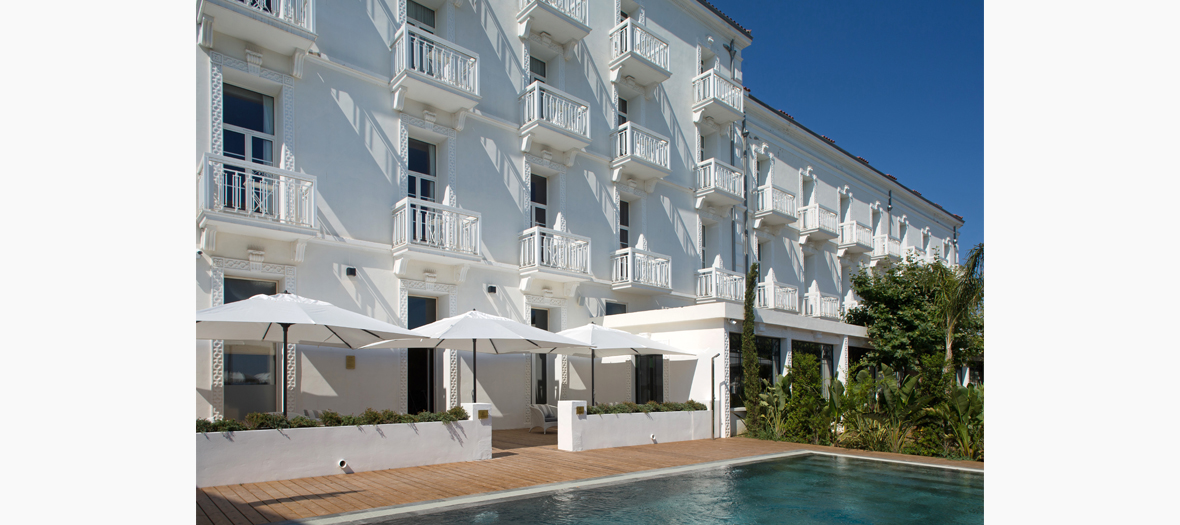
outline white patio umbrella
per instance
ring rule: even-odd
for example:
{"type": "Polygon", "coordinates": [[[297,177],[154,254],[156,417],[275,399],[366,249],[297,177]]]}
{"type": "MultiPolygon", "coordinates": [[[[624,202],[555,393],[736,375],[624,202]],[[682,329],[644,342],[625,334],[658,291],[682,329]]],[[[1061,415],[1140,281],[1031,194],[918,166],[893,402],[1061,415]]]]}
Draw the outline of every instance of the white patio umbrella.
{"type": "Polygon", "coordinates": [[[570,355],[588,355],[591,359],[591,406],[595,405],[594,376],[594,360],[599,357],[606,357],[628,355],[671,355],[694,356],[695,354],[678,350],[672,346],[624,331],[591,324],[559,332],[559,334],[592,346],[588,351],[584,349],[560,349],[553,352],[570,355]]]}
{"type": "MultiPolygon", "coordinates": [[[[588,348],[584,343],[506,318],[474,311],[447,318],[416,328],[415,331],[425,335],[427,340],[408,343],[417,346],[429,346],[460,350],[473,351],[473,384],[472,401],[476,403],[476,353],[508,354],[513,353],[542,353],[565,348],[588,348]]],[[[398,348],[407,346],[407,341],[384,341],[368,345],[364,348],[398,348]]]]}
{"type": "MultiPolygon", "coordinates": [[[[337,307],[329,303],[286,293],[273,295],[256,295],[248,299],[202,310],[196,311],[196,325],[197,339],[209,339],[274,342],[283,344],[282,385],[286,384],[286,349],[288,342],[357,348],[379,341],[394,339],[423,338],[421,334],[357,313],[337,307]]],[[[281,406],[286,415],[285,388],[282,388],[281,406]]]]}

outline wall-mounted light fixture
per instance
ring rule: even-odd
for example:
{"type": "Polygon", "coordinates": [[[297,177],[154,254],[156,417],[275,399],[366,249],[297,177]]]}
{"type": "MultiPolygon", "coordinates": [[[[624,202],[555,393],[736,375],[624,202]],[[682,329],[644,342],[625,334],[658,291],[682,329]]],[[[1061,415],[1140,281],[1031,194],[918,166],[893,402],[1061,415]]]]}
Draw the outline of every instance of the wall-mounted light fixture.
{"type": "Polygon", "coordinates": [[[496,294],[497,292],[497,287],[494,285],[487,285],[487,293],[490,294],[496,294]]]}
{"type": "Polygon", "coordinates": [[[346,267],[345,271],[346,275],[347,276],[351,277],[355,277],[357,275],[357,271],[355,267],[346,267]]]}

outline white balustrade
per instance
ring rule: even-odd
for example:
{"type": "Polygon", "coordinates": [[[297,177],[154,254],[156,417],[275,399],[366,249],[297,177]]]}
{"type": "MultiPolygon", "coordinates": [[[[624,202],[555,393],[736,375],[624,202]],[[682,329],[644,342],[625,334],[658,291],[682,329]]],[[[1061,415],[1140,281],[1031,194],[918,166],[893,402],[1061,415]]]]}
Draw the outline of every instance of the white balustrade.
{"type": "Polygon", "coordinates": [[[739,198],[744,198],[745,177],[737,168],[714,159],[709,159],[697,165],[697,174],[698,190],[711,189],[718,189],[729,193],[739,198]]]}
{"type": "Polygon", "coordinates": [[[419,29],[409,24],[404,24],[397,32],[393,46],[393,67],[395,76],[407,69],[411,70],[445,84],[475,95],[479,95],[479,77],[478,56],[463,48],[419,29]]]}
{"type": "Polygon", "coordinates": [[[553,88],[540,81],[536,81],[529,86],[521,97],[523,121],[522,126],[537,120],[543,120],[589,139],[589,110],[586,104],[571,96],[553,88]]]}
{"type": "Polygon", "coordinates": [[[219,155],[206,154],[199,179],[200,188],[199,195],[201,208],[205,210],[240,215],[271,222],[310,228],[315,228],[315,177],[219,155]]]}
{"type": "Polygon", "coordinates": [[[650,32],[641,24],[629,18],[612,29],[609,35],[612,52],[611,59],[619,57],[629,52],[637,54],[649,60],[665,70],[669,70],[669,46],[667,42],[650,32]]]}
{"type": "Polygon", "coordinates": [[[520,268],[540,267],[589,274],[590,270],[590,239],[588,238],[537,226],[526,230],[520,235],[520,268]]]}
{"type": "Polygon", "coordinates": [[[394,210],[393,247],[397,248],[409,244],[470,255],[478,255],[480,248],[480,214],[419,199],[407,197],[398,202],[394,210]]]}
{"type": "Polygon", "coordinates": [[[711,69],[693,78],[694,104],[714,98],[719,100],[741,114],[744,110],[743,103],[744,99],[742,87],[719,74],[716,69],[711,69]]]}
{"type": "Polygon", "coordinates": [[[833,211],[822,207],[817,204],[812,204],[801,209],[802,230],[820,230],[828,232],[836,236],[839,232],[837,222],[837,214],[833,211]]]}
{"type": "Polygon", "coordinates": [[[885,234],[881,234],[874,237],[872,257],[884,257],[889,256],[897,258],[901,258],[901,253],[900,240],[889,236],[885,234]]]}
{"type": "Polygon", "coordinates": [[[520,0],[520,9],[523,10],[529,5],[533,3],[544,3],[552,6],[567,16],[585,25],[587,24],[587,0],[520,0]]]}
{"type": "Polygon", "coordinates": [[[815,293],[805,293],[806,315],[810,316],[836,320],[840,319],[840,301],[838,296],[815,293]]]}
{"type": "Polygon", "coordinates": [[[244,6],[309,31],[313,31],[314,12],[311,7],[313,3],[309,0],[235,0],[244,6]]]}
{"type": "Polygon", "coordinates": [[[855,222],[845,222],[840,225],[840,244],[857,244],[869,247],[874,247],[872,230],[868,227],[855,222]]]}
{"type": "Polygon", "coordinates": [[[760,212],[769,210],[783,213],[792,217],[797,217],[797,212],[795,195],[784,190],[771,186],[762,186],[755,190],[756,211],[760,212]]]}
{"type": "Polygon", "coordinates": [[[756,299],[756,306],[760,308],[765,308],[797,313],[799,312],[798,301],[798,290],[793,287],[779,284],[779,283],[766,281],[758,283],[756,299]]]}
{"type": "Polygon", "coordinates": [[[670,259],[666,256],[629,247],[615,252],[612,263],[612,283],[631,283],[671,289],[670,259]]]}
{"type": "Polygon", "coordinates": [[[716,267],[697,270],[697,298],[709,298],[740,302],[744,301],[745,291],[745,275],[716,267]]]}
{"type": "Polygon", "coordinates": [[[634,156],[655,164],[665,169],[670,169],[669,140],[632,122],[626,122],[615,135],[614,146],[614,157],[619,158],[629,156],[634,156]]]}

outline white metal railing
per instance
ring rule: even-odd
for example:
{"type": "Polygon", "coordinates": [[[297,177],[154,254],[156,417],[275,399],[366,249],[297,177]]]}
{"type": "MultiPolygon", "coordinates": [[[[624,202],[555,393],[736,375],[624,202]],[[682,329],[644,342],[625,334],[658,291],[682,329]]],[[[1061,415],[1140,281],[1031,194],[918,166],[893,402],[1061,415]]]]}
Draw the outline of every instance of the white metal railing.
{"type": "Polygon", "coordinates": [[[806,315],[816,317],[831,319],[840,319],[840,297],[812,292],[805,294],[804,300],[806,307],[806,315]]]}
{"type": "Polygon", "coordinates": [[[797,212],[795,195],[782,189],[767,185],[757,188],[755,192],[756,211],[774,211],[783,213],[792,217],[797,217],[797,212]]]}
{"type": "Polygon", "coordinates": [[[857,244],[868,247],[873,247],[872,230],[868,227],[852,221],[840,224],[840,244],[857,244]]]}
{"type": "Polygon", "coordinates": [[[447,251],[473,255],[478,255],[480,247],[480,214],[415,198],[407,197],[398,202],[394,209],[394,220],[393,243],[394,249],[408,244],[423,246],[447,251]]]}
{"type": "Polygon", "coordinates": [[[742,87],[731,80],[724,78],[715,68],[696,76],[693,80],[694,105],[712,98],[716,98],[740,113],[744,111],[742,87]]]}
{"type": "Polygon", "coordinates": [[[529,5],[535,3],[543,3],[548,4],[554,7],[559,11],[584,25],[587,25],[587,0],[520,0],[520,7],[522,11],[529,5]]]}
{"type": "Polygon", "coordinates": [[[427,33],[409,24],[403,24],[395,36],[393,47],[393,73],[395,77],[403,71],[408,69],[431,78],[437,81],[475,95],[479,95],[479,72],[478,55],[432,34],[427,33]]]}
{"type": "Polygon", "coordinates": [[[235,214],[277,223],[311,228],[315,228],[315,177],[219,155],[206,153],[198,182],[201,188],[198,192],[201,209],[235,214]]]}
{"type": "Polygon", "coordinates": [[[813,204],[802,208],[801,212],[802,226],[802,230],[820,230],[828,232],[834,235],[838,234],[837,215],[834,211],[822,207],[817,204],[813,204]]]}
{"type": "Polygon", "coordinates": [[[611,43],[612,59],[619,57],[629,52],[637,54],[649,60],[665,70],[669,70],[669,46],[667,42],[647,30],[645,26],[632,19],[628,18],[613,29],[609,35],[611,43]]]}
{"type": "Polygon", "coordinates": [[[236,0],[239,4],[309,31],[314,31],[313,23],[314,19],[313,1],[309,0],[236,0]]]}
{"type": "Polygon", "coordinates": [[[670,141],[666,138],[636,124],[632,122],[627,122],[615,133],[614,148],[614,158],[619,158],[631,155],[655,164],[665,169],[670,169],[670,156],[669,149],[670,141]]]}
{"type": "Polygon", "coordinates": [[[696,169],[697,173],[698,190],[711,189],[719,189],[740,198],[744,197],[745,178],[737,168],[714,159],[709,159],[698,164],[696,169]]]}
{"type": "Polygon", "coordinates": [[[538,226],[523,231],[520,237],[520,268],[543,267],[588,274],[590,270],[590,238],[583,237],[538,226]]]}
{"type": "Polygon", "coordinates": [[[773,309],[795,313],[799,313],[798,300],[798,290],[794,287],[780,284],[776,282],[764,281],[757,284],[756,306],[760,308],[766,308],[773,309]]]}
{"type": "Polygon", "coordinates": [[[885,234],[881,234],[874,237],[873,250],[872,255],[875,257],[882,257],[889,256],[897,258],[901,258],[900,240],[889,236],[885,234]]]}
{"type": "Polygon", "coordinates": [[[531,84],[520,97],[523,119],[522,126],[537,120],[543,120],[589,139],[589,110],[587,104],[565,93],[555,89],[537,80],[531,84]]]}
{"type": "Polygon", "coordinates": [[[713,267],[697,270],[697,298],[710,298],[740,302],[744,301],[745,289],[745,275],[720,268],[713,267]]]}
{"type": "Polygon", "coordinates": [[[670,289],[670,259],[666,256],[629,247],[616,251],[613,256],[612,277],[612,283],[634,283],[670,289]]]}

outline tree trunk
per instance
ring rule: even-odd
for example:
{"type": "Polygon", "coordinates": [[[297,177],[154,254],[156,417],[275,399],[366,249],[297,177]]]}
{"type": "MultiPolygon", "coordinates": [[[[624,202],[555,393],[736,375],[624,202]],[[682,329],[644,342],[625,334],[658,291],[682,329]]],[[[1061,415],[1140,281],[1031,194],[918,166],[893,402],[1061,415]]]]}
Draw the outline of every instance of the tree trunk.
{"type": "Polygon", "coordinates": [[[953,366],[953,346],[954,338],[953,334],[954,328],[954,323],[948,323],[945,344],[946,353],[944,369],[944,374],[948,374],[951,373],[953,366]]]}

